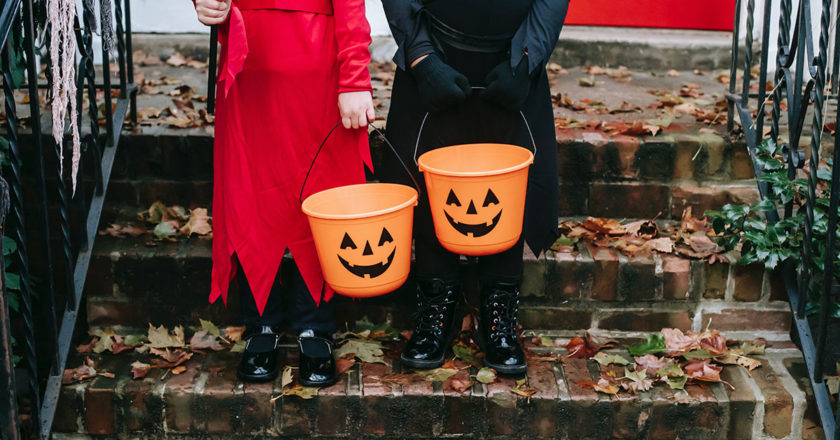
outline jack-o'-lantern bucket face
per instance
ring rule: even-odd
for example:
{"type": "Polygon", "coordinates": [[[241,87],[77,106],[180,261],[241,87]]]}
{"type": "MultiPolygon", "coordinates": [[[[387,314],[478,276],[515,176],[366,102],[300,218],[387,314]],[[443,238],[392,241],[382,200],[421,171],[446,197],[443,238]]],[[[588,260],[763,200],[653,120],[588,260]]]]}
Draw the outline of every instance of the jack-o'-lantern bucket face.
{"type": "Polygon", "coordinates": [[[375,278],[381,276],[389,269],[395,258],[396,250],[393,238],[387,229],[383,227],[379,239],[372,242],[376,245],[371,246],[371,240],[365,240],[363,246],[361,240],[358,246],[348,232],[344,234],[337,257],[347,271],[360,278],[375,278]]]}
{"type": "Polygon", "coordinates": [[[528,150],[518,146],[502,144],[467,144],[436,149],[422,155],[417,162],[424,175],[436,235],[443,246],[450,251],[466,255],[487,255],[501,252],[513,246],[521,236],[527,188],[529,166],[533,161],[534,155],[528,150]]]}
{"type": "Polygon", "coordinates": [[[413,210],[417,203],[417,190],[401,185],[376,183],[339,187],[313,194],[303,202],[302,209],[307,214],[325,281],[338,293],[352,297],[366,297],[382,295],[394,291],[406,281],[410,268],[413,210]]]}
{"type": "Polygon", "coordinates": [[[453,188],[451,189],[445,203],[444,214],[450,225],[461,234],[468,237],[482,237],[493,231],[498,225],[501,219],[503,210],[497,197],[492,189],[487,189],[485,195],[477,199],[473,198],[465,199],[463,204],[453,188]],[[484,199],[478,203],[475,201],[484,199]]]}

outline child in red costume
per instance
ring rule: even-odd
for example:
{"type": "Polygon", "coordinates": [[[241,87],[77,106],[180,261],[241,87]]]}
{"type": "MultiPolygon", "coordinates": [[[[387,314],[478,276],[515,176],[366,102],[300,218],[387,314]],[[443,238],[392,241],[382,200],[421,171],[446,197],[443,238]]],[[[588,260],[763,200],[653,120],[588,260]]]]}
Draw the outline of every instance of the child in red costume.
{"type": "Polygon", "coordinates": [[[374,119],[369,72],[370,27],[365,17],[364,0],[194,0],[199,21],[207,25],[218,25],[221,46],[214,151],[213,264],[210,300],[227,299],[228,284],[237,276],[248,343],[238,373],[243,380],[268,381],[277,376],[276,351],[281,301],[277,289],[281,259],[288,248],[297,265],[290,283],[295,296],[292,327],[299,334],[301,384],[322,387],[336,381],[330,336],[335,327],[330,301],[334,292],[324,283],[307,219],[301,210],[298,195],[317,148],[337,122],[344,125],[333,133],[310,174],[303,196],[338,186],[365,182],[364,165],[371,166],[366,127],[374,119]]]}

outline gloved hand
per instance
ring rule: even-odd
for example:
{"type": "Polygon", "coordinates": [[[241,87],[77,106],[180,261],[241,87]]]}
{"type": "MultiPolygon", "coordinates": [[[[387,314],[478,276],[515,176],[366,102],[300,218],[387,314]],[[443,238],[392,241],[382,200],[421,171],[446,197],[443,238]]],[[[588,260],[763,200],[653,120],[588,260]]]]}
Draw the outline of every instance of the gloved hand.
{"type": "Polygon", "coordinates": [[[417,82],[421,100],[428,111],[433,112],[441,111],[465,101],[472,91],[467,77],[457,71],[442,61],[435,53],[429,55],[411,68],[411,72],[417,82]]]}
{"type": "Polygon", "coordinates": [[[502,108],[513,111],[519,111],[526,101],[529,95],[532,82],[532,78],[528,71],[528,58],[526,54],[517,66],[515,70],[511,69],[509,61],[505,61],[493,68],[486,77],[487,88],[481,94],[482,98],[502,108]]]}

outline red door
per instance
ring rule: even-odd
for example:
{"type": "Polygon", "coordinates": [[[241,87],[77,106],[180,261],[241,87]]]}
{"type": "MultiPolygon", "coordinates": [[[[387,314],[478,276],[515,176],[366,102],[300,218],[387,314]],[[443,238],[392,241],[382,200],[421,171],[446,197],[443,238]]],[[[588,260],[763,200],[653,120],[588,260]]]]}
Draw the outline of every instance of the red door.
{"type": "Polygon", "coordinates": [[[694,29],[732,31],[734,22],[735,0],[707,0],[703,1],[691,0],[571,0],[566,24],[583,25],[662,28],[679,29],[694,29]]]}

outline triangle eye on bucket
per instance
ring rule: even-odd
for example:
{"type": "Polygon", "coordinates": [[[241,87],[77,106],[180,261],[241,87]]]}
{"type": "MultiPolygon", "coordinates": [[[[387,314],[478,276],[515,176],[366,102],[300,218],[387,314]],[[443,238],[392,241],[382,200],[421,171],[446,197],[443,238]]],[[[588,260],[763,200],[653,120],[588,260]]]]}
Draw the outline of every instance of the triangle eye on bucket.
{"type": "Polygon", "coordinates": [[[488,189],[488,191],[485,199],[483,203],[482,207],[486,207],[492,204],[496,204],[497,205],[500,203],[498,199],[491,189],[488,189]]]}
{"type": "Polygon", "coordinates": [[[447,205],[453,205],[459,207],[462,205],[452,189],[451,188],[448,196],[446,202],[447,205]]]}
{"type": "Polygon", "coordinates": [[[357,247],[349,235],[349,234],[345,233],[342,241],[340,247],[342,249],[356,249],[357,247]]]}

